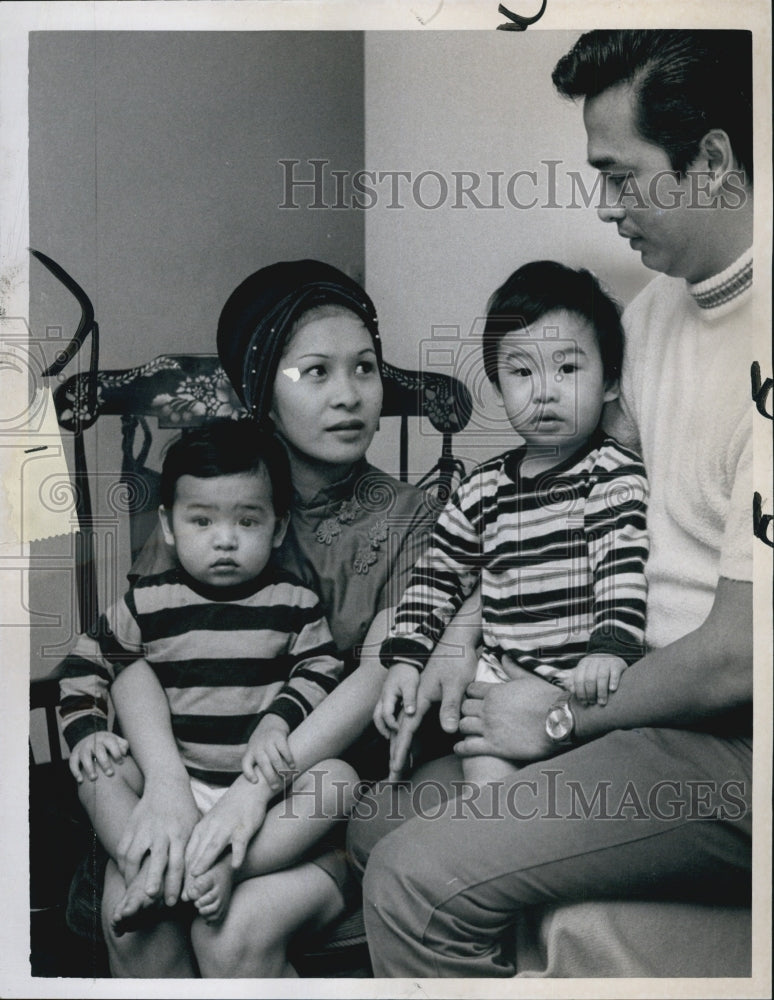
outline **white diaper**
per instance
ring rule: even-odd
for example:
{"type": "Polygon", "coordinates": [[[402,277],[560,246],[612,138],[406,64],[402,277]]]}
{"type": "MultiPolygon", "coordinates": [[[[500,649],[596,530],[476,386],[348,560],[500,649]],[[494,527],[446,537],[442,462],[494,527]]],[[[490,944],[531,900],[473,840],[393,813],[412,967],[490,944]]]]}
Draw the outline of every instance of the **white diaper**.
{"type": "Polygon", "coordinates": [[[219,800],[227,790],[228,786],[216,785],[204,781],[195,777],[189,777],[190,785],[194,800],[198,809],[202,815],[206,814],[219,800]]]}

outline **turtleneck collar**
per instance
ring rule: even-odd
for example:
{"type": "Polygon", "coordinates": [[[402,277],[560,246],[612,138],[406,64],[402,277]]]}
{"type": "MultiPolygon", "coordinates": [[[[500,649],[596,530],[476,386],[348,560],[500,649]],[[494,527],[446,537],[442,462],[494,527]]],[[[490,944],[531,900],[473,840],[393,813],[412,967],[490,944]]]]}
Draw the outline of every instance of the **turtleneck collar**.
{"type": "Polygon", "coordinates": [[[712,310],[724,306],[740,297],[752,286],[753,266],[752,248],[749,248],[745,253],[720,273],[695,284],[688,284],[688,290],[699,307],[704,310],[712,310]]]}

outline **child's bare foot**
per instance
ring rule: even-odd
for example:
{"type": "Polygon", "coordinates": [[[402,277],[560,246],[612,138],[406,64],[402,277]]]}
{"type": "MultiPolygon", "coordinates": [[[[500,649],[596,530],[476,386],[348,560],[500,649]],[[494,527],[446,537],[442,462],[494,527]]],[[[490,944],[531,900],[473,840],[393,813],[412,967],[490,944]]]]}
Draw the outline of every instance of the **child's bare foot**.
{"type": "Polygon", "coordinates": [[[234,872],[231,862],[231,854],[226,854],[203,874],[193,878],[187,877],[183,897],[194,902],[195,907],[207,924],[218,924],[227,912],[233,886],[234,872]]]}
{"type": "Polygon", "coordinates": [[[120,936],[125,933],[137,929],[147,922],[148,918],[154,916],[150,911],[156,911],[164,905],[162,892],[154,896],[149,894],[146,889],[147,863],[147,858],[136,876],[128,886],[122,898],[117,905],[111,918],[111,925],[116,936],[120,936]]]}

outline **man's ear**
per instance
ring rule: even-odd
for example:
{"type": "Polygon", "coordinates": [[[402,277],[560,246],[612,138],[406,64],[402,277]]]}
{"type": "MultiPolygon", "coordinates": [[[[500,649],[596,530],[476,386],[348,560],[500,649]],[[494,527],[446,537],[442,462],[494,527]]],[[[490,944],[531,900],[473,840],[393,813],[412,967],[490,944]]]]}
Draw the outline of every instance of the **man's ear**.
{"type": "Polygon", "coordinates": [[[284,539],[289,523],[290,514],[286,512],[282,517],[276,520],[274,531],[274,536],[272,542],[272,547],[277,548],[281,545],[284,539]]]}
{"type": "Polygon", "coordinates": [[[174,534],[172,528],[172,517],[171,512],[161,505],[158,512],[162,533],[165,541],[169,546],[174,546],[174,534]]]}
{"type": "Polygon", "coordinates": [[[620,386],[619,379],[615,378],[606,382],[603,397],[603,403],[609,403],[619,398],[620,392],[620,386]]]}
{"type": "Polygon", "coordinates": [[[699,153],[694,162],[700,170],[706,167],[711,172],[712,178],[710,189],[712,194],[718,193],[730,170],[738,169],[730,140],[727,133],[721,129],[712,129],[705,134],[700,142],[699,153]]]}

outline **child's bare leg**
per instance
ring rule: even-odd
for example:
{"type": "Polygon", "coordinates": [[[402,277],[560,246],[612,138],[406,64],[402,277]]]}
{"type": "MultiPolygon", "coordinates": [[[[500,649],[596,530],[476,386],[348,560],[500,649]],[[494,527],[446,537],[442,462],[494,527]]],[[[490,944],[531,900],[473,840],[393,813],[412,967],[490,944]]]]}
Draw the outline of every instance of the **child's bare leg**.
{"type": "Polygon", "coordinates": [[[114,977],[147,978],[189,978],[198,975],[187,932],[187,925],[171,920],[158,920],[143,928],[119,936],[114,933],[110,918],[126,891],[124,881],[113,861],[109,861],[106,871],[102,905],[102,924],[109,955],[111,972],[114,977]]]}
{"type": "MultiPolygon", "coordinates": [[[[354,791],[359,779],[354,769],[342,761],[333,759],[321,762],[298,778],[287,798],[270,809],[260,830],[250,843],[242,867],[233,875],[236,881],[294,866],[338,822],[347,816],[354,803],[354,791]]],[[[206,872],[196,878],[186,878],[185,897],[197,901],[210,883],[210,872],[206,872]]]]}
{"type": "Polygon", "coordinates": [[[291,868],[247,880],[235,887],[228,912],[220,925],[208,924],[197,918],[192,927],[191,938],[201,974],[205,978],[236,978],[295,977],[297,973],[287,959],[288,946],[299,931],[311,932],[326,926],[344,911],[344,901],[334,879],[312,862],[291,868]]]}
{"type": "Polygon", "coordinates": [[[102,845],[110,857],[115,860],[118,844],[126,828],[127,823],[142,793],[144,783],[142,774],[131,756],[127,756],[120,765],[116,765],[113,776],[107,776],[98,768],[96,781],[85,780],[78,787],[79,798],[102,845]]]}
{"type": "Polygon", "coordinates": [[[488,783],[501,783],[505,786],[512,784],[520,768],[512,762],[493,756],[480,755],[472,757],[465,757],[461,759],[463,774],[465,780],[482,786],[488,783]]]}
{"type": "Polygon", "coordinates": [[[262,828],[250,844],[240,874],[244,878],[276,871],[298,863],[301,858],[340,821],[348,816],[355,802],[354,792],[359,780],[357,774],[351,766],[340,760],[323,760],[295,780],[292,791],[285,800],[271,809],[262,828]]]}
{"type": "MultiPolygon", "coordinates": [[[[117,848],[128,821],[141,796],[144,782],[140,771],[131,757],[126,757],[121,765],[116,767],[113,776],[107,776],[98,769],[96,781],[84,781],[78,788],[79,798],[103,847],[112,861],[116,860],[117,848]]],[[[116,898],[116,904],[120,904],[120,913],[111,908],[104,916],[117,926],[117,918],[124,919],[156,904],[159,897],[150,897],[145,888],[146,872],[144,863],[138,874],[129,886],[124,885],[124,892],[116,898]]],[[[121,878],[116,868],[116,878],[121,878]]]]}
{"type": "MultiPolygon", "coordinates": [[[[96,782],[84,781],[78,788],[79,798],[103,847],[112,861],[115,862],[118,845],[131,815],[140,799],[144,785],[142,774],[132,758],[128,756],[121,765],[116,767],[114,776],[107,776],[98,769],[96,782]]],[[[118,936],[132,927],[131,919],[142,911],[161,904],[163,900],[163,883],[156,895],[149,895],[146,889],[147,857],[130,885],[124,885],[124,893],[115,896],[111,909],[102,911],[118,936]]],[[[121,877],[116,868],[116,877],[121,877]]]]}

